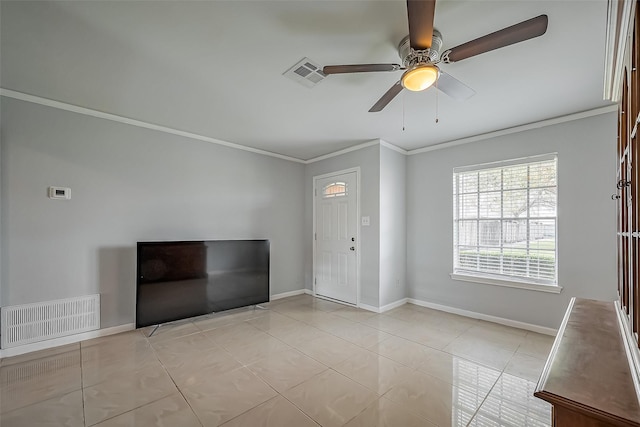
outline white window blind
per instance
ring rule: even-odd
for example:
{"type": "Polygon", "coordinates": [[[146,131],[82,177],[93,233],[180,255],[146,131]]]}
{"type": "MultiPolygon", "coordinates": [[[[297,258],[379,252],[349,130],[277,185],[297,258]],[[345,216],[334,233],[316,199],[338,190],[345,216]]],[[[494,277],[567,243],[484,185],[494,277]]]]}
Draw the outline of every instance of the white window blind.
{"type": "Polygon", "coordinates": [[[480,276],[499,279],[531,282],[557,286],[557,156],[553,154],[503,162],[454,169],[453,179],[454,203],[454,273],[480,276]]]}

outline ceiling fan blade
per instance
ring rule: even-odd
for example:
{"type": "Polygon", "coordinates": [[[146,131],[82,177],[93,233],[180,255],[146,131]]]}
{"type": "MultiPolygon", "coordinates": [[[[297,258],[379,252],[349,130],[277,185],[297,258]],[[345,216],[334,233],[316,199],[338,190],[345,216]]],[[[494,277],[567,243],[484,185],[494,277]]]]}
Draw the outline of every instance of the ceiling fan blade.
{"type": "Polygon", "coordinates": [[[399,64],[358,64],[354,65],[331,65],[323,67],[323,73],[326,75],[335,74],[350,73],[373,72],[383,72],[396,71],[402,68],[399,64]]]}
{"type": "Polygon", "coordinates": [[[436,88],[450,97],[457,100],[466,100],[477,94],[474,90],[460,81],[448,74],[440,71],[440,75],[436,83],[436,88]]]}
{"type": "Polygon", "coordinates": [[[473,40],[455,47],[451,49],[443,55],[444,62],[455,62],[493,50],[507,46],[540,36],[546,32],[548,24],[548,19],[547,15],[541,15],[536,17],[473,40]]]}
{"type": "Polygon", "coordinates": [[[407,7],[409,28],[410,44],[411,48],[418,50],[424,50],[431,47],[433,31],[433,26],[436,0],[407,0],[407,7]]]}
{"type": "Polygon", "coordinates": [[[404,89],[400,81],[398,81],[372,106],[369,112],[378,112],[384,109],[389,102],[390,102],[404,89]]]}

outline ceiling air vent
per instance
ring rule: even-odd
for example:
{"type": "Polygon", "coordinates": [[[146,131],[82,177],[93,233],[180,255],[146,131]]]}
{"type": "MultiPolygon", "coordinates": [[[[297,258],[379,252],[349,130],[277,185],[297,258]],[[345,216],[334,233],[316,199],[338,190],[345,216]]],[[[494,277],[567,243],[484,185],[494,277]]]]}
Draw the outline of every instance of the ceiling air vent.
{"type": "Polygon", "coordinates": [[[322,71],[321,66],[306,57],[288,69],[283,75],[309,88],[313,87],[322,80],[327,76],[322,71]]]}

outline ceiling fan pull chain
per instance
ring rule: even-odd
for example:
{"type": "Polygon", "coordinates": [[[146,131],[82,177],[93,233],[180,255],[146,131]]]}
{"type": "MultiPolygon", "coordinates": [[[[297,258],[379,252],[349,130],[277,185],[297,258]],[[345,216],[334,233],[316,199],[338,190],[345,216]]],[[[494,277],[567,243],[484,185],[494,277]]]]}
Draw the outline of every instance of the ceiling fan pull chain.
{"type": "Polygon", "coordinates": [[[435,104],[436,102],[435,115],[435,123],[437,123],[439,122],[438,113],[438,91],[439,93],[438,86],[438,80],[436,80],[435,83],[435,89],[436,87],[435,93],[436,99],[435,104]]]}
{"type": "Polygon", "coordinates": [[[403,92],[402,97],[402,130],[404,133],[405,129],[405,95],[403,92]]]}

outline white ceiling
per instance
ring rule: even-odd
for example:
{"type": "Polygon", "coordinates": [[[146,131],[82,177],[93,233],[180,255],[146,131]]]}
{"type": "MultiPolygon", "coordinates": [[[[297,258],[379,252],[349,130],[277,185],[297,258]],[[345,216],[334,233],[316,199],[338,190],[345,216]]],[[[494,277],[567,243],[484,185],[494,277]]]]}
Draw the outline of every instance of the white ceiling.
{"type": "Polygon", "coordinates": [[[544,13],[550,17],[547,33],[541,37],[449,65],[442,69],[475,89],[477,94],[466,102],[455,101],[432,89],[418,94],[405,91],[379,113],[366,112],[400,76],[399,72],[331,76],[309,89],[281,75],[304,56],[322,65],[334,64],[399,62],[396,45],[408,32],[405,1],[337,1],[317,0],[277,1],[131,2],[127,1],[15,2],[1,1],[1,87],[302,159],[308,159],[378,138],[408,150],[609,105],[602,97],[607,0],[542,1],[538,0],[476,1],[438,0],[434,25],[443,35],[445,49],[544,13]],[[439,122],[435,122],[437,101],[439,122]]]}

